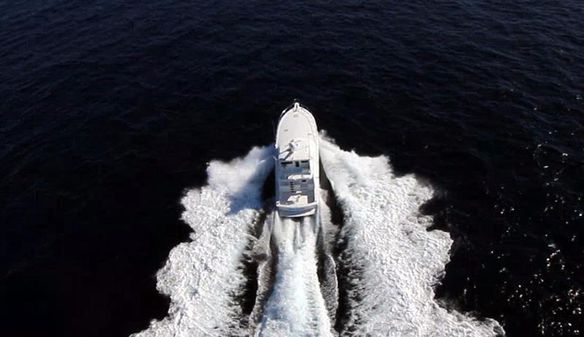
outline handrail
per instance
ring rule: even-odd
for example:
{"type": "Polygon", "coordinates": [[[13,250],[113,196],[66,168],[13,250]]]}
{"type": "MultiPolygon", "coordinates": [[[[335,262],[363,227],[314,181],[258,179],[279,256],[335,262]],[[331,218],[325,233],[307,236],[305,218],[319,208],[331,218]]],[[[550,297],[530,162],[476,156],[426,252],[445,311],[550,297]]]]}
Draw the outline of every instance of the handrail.
{"type": "Polygon", "coordinates": [[[299,210],[306,209],[310,209],[316,207],[318,203],[319,202],[315,200],[313,202],[301,205],[294,204],[292,205],[286,205],[280,204],[280,201],[277,201],[276,204],[278,208],[291,209],[301,209],[299,210]]]}
{"type": "Polygon", "coordinates": [[[281,112],[280,117],[281,118],[285,113],[298,106],[299,107],[306,109],[306,107],[300,104],[297,99],[294,99],[292,103],[290,104],[281,112]]]}

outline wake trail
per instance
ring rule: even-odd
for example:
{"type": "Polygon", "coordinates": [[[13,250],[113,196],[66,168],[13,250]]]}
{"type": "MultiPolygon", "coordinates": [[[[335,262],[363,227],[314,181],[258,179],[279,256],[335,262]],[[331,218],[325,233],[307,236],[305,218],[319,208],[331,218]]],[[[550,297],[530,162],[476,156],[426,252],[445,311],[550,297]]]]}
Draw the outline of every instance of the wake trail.
{"type": "Polygon", "coordinates": [[[181,219],[190,226],[193,231],[190,235],[191,241],[182,243],[173,248],[164,266],[157,274],[157,290],[171,298],[168,316],[161,320],[153,320],[147,330],[131,335],[137,337],[152,337],[247,336],[247,321],[243,317],[241,306],[234,300],[234,296],[245,286],[246,279],[241,271],[243,267],[241,260],[247,246],[255,239],[249,234],[260,217],[262,204],[261,191],[263,184],[273,165],[273,146],[252,149],[245,157],[235,159],[230,162],[211,161],[207,167],[208,185],[201,188],[189,190],[181,201],[185,209],[181,219]]]}
{"type": "Polygon", "coordinates": [[[393,172],[387,157],[367,157],[343,150],[327,139],[320,138],[321,161],[343,214],[343,223],[339,233],[330,222],[331,212],[322,201],[316,216],[296,220],[274,217],[274,221],[266,221],[260,238],[254,237],[255,227],[262,219],[262,187],[273,166],[273,146],[254,148],[245,156],[228,162],[212,161],[207,167],[208,185],[187,191],[181,202],[184,207],[182,220],[191,227],[190,241],[182,243],[172,249],[164,266],[157,274],[157,290],[170,298],[169,314],[161,320],[153,320],[147,330],[131,335],[136,337],[261,336],[332,336],[331,321],[335,316],[337,299],[342,298],[342,322],[336,324],[341,336],[398,336],[402,337],[443,336],[493,336],[505,334],[498,322],[487,318],[480,320],[474,317],[441,307],[435,300],[434,288],[444,273],[452,241],[447,233],[437,230],[428,231],[432,218],[420,214],[419,207],[433,197],[433,189],[410,175],[398,177],[393,172]],[[256,303],[251,315],[245,314],[237,298],[247,286],[242,258],[251,253],[258,265],[256,303]],[[334,240],[338,236],[337,247],[343,247],[336,262],[329,253],[334,240]],[[342,284],[348,285],[338,293],[335,262],[340,264],[342,284]],[[318,258],[324,261],[324,276],[319,284],[318,258]]]}
{"type": "Polygon", "coordinates": [[[306,217],[301,219],[281,218],[275,213],[272,231],[272,245],[276,253],[276,274],[270,295],[265,304],[262,317],[256,329],[256,336],[262,337],[275,336],[331,336],[331,325],[317,274],[316,244],[319,222],[317,216],[306,217]]]}
{"type": "Polygon", "coordinates": [[[348,306],[341,336],[410,336],[414,337],[431,336],[494,336],[504,334],[502,327],[495,320],[489,319],[480,320],[454,311],[448,311],[435,301],[434,286],[439,282],[449,258],[449,252],[452,242],[448,233],[438,230],[427,231],[432,223],[431,218],[420,214],[419,207],[432,198],[433,192],[430,186],[421,183],[412,175],[399,177],[394,174],[387,158],[383,156],[375,157],[360,156],[353,152],[344,151],[327,139],[321,139],[320,144],[322,162],[335,194],[344,214],[344,223],[339,237],[346,247],[340,259],[349,272],[344,275],[351,286],[345,292],[348,299],[348,306]]]}

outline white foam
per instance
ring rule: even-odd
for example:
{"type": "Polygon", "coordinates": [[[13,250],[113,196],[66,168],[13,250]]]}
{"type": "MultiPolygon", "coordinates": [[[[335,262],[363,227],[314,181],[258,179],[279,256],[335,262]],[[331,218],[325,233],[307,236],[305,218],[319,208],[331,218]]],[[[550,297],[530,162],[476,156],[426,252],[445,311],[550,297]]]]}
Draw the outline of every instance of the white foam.
{"type": "MultiPolygon", "coordinates": [[[[456,312],[448,312],[434,301],[433,287],[439,280],[449,259],[449,250],[452,243],[447,233],[440,231],[426,231],[432,220],[419,214],[419,206],[432,197],[432,189],[422,184],[412,176],[395,177],[386,157],[364,157],[340,149],[323,138],[320,145],[323,164],[345,214],[345,223],[341,235],[346,242],[349,261],[357,271],[354,291],[349,294],[351,307],[348,324],[342,335],[395,336],[494,336],[496,330],[503,331],[495,320],[480,321],[456,312]]],[[[185,210],[181,218],[193,229],[190,242],[182,243],[172,250],[165,265],[157,274],[157,289],[171,299],[168,317],[158,321],[152,321],[149,328],[133,335],[137,337],[166,336],[245,336],[252,331],[243,323],[240,305],[233,302],[233,295],[243,288],[245,280],[241,270],[242,255],[249,243],[255,239],[248,234],[260,215],[262,185],[273,165],[272,146],[252,149],[245,157],[226,163],[214,161],[208,165],[208,186],[188,191],[182,200],[185,210]]],[[[314,247],[315,235],[308,227],[281,225],[276,234],[280,239],[279,262],[272,292],[267,300],[256,330],[260,336],[327,336],[331,334],[330,324],[318,283],[314,247]],[[300,235],[288,231],[302,229],[300,235]]]]}
{"type": "Polygon", "coordinates": [[[352,280],[357,287],[350,293],[351,309],[345,333],[357,336],[494,336],[503,331],[499,324],[491,319],[480,321],[462,314],[445,310],[435,302],[433,288],[439,280],[449,259],[449,251],[452,241],[447,233],[437,230],[427,231],[432,219],[420,215],[419,207],[433,196],[432,188],[421,183],[412,175],[400,177],[395,176],[386,157],[366,157],[342,150],[330,141],[322,139],[320,145],[322,163],[345,214],[345,221],[341,236],[347,243],[349,262],[359,269],[358,279],[352,280]]]}
{"type": "Polygon", "coordinates": [[[330,323],[324,299],[321,293],[318,277],[315,252],[317,224],[314,216],[298,220],[294,220],[287,218],[279,219],[276,215],[272,233],[277,251],[277,271],[271,294],[265,305],[263,316],[257,328],[257,336],[261,337],[276,336],[332,336],[330,323]]]}
{"type": "Polygon", "coordinates": [[[190,242],[182,243],[173,249],[165,265],[157,274],[157,287],[160,292],[171,297],[171,301],[168,316],[160,321],[152,321],[148,329],[132,336],[138,337],[161,336],[212,336],[245,335],[239,326],[240,307],[232,301],[232,295],[242,287],[245,280],[240,270],[242,255],[250,239],[248,232],[258,217],[261,204],[261,190],[263,182],[273,166],[271,147],[254,148],[243,158],[226,163],[214,161],[207,167],[208,185],[202,188],[188,191],[181,201],[185,209],[182,218],[193,230],[190,242]]]}

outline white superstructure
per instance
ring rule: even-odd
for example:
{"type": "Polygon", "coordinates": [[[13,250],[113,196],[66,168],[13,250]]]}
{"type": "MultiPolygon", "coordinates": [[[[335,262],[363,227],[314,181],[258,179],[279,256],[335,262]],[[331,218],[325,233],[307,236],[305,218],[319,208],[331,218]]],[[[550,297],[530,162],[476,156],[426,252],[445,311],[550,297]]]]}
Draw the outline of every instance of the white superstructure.
{"type": "Polygon", "coordinates": [[[319,139],[315,119],[309,111],[295,102],[292,107],[282,112],[278,125],[275,145],[277,155],[275,159],[276,199],[276,207],[281,217],[300,217],[314,214],[318,205],[319,171],[319,139]]]}

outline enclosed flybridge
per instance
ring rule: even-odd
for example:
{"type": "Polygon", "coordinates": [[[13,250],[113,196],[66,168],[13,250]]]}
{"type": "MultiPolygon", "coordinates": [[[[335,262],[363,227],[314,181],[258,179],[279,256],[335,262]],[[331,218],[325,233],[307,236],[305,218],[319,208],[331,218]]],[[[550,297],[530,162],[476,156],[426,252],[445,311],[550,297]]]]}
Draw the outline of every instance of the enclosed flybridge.
{"type": "Polygon", "coordinates": [[[281,115],[278,124],[275,145],[276,149],[275,168],[276,190],[276,207],[280,217],[300,217],[314,214],[318,206],[319,197],[317,192],[319,187],[319,139],[315,120],[311,113],[298,103],[294,103],[291,108],[284,110],[281,115]]]}

